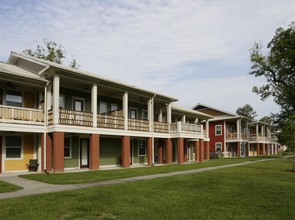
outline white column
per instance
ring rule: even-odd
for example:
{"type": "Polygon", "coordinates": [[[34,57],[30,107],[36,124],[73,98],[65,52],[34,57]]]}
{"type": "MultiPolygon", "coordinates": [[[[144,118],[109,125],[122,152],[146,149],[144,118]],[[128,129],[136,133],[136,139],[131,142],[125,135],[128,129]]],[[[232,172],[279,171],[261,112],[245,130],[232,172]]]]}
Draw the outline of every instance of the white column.
{"type": "Polygon", "coordinates": [[[162,120],[163,118],[163,112],[161,107],[159,113],[158,117],[158,121],[160,122],[164,121],[162,120]]]}
{"type": "Polygon", "coordinates": [[[237,139],[240,139],[241,123],[241,119],[237,119],[237,139]]]}
{"type": "Polygon", "coordinates": [[[206,138],[209,138],[209,120],[207,120],[206,123],[206,138]]]}
{"type": "Polygon", "coordinates": [[[60,78],[58,74],[55,74],[53,78],[53,124],[59,124],[59,96],[60,82],[60,78]]]}
{"type": "Polygon", "coordinates": [[[148,115],[149,127],[149,131],[152,132],[153,120],[153,110],[154,106],[153,105],[153,100],[154,100],[152,97],[150,100],[149,98],[148,105],[148,115]]]}
{"type": "Polygon", "coordinates": [[[184,114],[182,117],[182,122],[185,123],[186,121],[186,116],[184,114]]]}
{"type": "Polygon", "coordinates": [[[258,140],[259,130],[259,126],[260,125],[256,124],[256,140],[258,140]]]}
{"type": "Polygon", "coordinates": [[[93,84],[91,91],[91,111],[93,115],[93,127],[97,127],[97,85],[95,84],[93,84]]]}
{"type": "Polygon", "coordinates": [[[126,91],[123,96],[123,108],[124,124],[124,129],[127,130],[128,130],[128,94],[126,91]]]}
{"type": "Polygon", "coordinates": [[[48,110],[50,110],[52,105],[52,86],[50,83],[47,88],[46,96],[48,97],[46,97],[47,103],[46,105],[48,110]]]}
{"type": "Polygon", "coordinates": [[[172,118],[171,109],[171,104],[170,102],[167,106],[167,123],[169,123],[170,125],[171,121],[171,116],[172,118]]]}

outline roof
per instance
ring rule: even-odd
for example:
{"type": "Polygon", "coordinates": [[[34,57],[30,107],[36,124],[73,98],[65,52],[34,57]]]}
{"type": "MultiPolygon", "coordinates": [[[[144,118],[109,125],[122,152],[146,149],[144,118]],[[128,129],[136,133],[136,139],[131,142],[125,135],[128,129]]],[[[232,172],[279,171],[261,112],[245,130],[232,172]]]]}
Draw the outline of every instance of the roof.
{"type": "Polygon", "coordinates": [[[188,113],[192,115],[198,116],[200,117],[210,119],[208,118],[213,118],[213,116],[200,112],[196,110],[192,110],[192,109],[179,106],[175,104],[171,104],[171,109],[182,112],[188,113]]]}
{"type": "Polygon", "coordinates": [[[24,77],[28,79],[31,79],[36,80],[42,82],[47,82],[47,80],[33,73],[22,68],[18,67],[14,65],[9,64],[1,62],[0,63],[0,72],[3,73],[8,74],[14,76],[24,77]]]}
{"type": "MultiPolygon", "coordinates": [[[[126,84],[116,80],[108,78],[104,76],[98,74],[94,74],[89,72],[73,68],[63,65],[33,57],[22,54],[19,54],[15,52],[11,52],[11,54],[8,60],[8,62],[13,63],[15,62],[15,58],[20,58],[34,62],[37,64],[42,65],[43,63],[44,69],[51,67],[57,70],[64,72],[69,72],[73,73],[78,76],[83,77],[88,77],[90,82],[94,82],[97,81],[105,83],[112,84],[117,87],[128,88],[129,91],[144,93],[152,97],[156,96],[157,98],[161,99],[168,100],[171,102],[177,101],[177,99],[172,97],[167,96],[159,93],[154,92],[149,90],[138,88],[133,85],[126,84]]],[[[43,70],[38,73],[38,74],[42,75],[44,74],[44,70],[43,70]]]]}
{"type": "Polygon", "coordinates": [[[228,112],[218,108],[207,105],[200,103],[199,103],[192,108],[196,110],[205,109],[203,108],[211,109],[215,111],[217,111],[223,113],[224,113],[224,115],[236,116],[238,115],[230,112],[228,112]]]}

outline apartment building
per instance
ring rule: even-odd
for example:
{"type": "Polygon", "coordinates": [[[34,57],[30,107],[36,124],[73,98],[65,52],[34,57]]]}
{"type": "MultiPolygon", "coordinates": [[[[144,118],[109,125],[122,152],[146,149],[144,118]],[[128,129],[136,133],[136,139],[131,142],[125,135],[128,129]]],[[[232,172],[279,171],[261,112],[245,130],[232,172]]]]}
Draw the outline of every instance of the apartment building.
{"type": "Polygon", "coordinates": [[[175,103],[178,99],[143,89],[98,75],[47,61],[12,52],[7,63],[0,63],[0,173],[28,171],[27,165],[30,159],[37,159],[39,164],[38,171],[59,172],[75,169],[98,169],[104,166],[117,166],[128,167],[139,164],[151,165],[156,164],[184,163],[190,161],[201,161],[209,159],[209,125],[208,120],[213,117],[206,113],[178,106],[175,103]]]}
{"type": "Polygon", "coordinates": [[[249,118],[238,115],[213,107],[199,103],[193,109],[213,116],[209,121],[210,152],[218,152],[220,156],[229,157],[243,157],[265,155],[278,154],[278,144],[276,141],[276,135],[273,126],[260,122],[251,120],[249,118]]]}

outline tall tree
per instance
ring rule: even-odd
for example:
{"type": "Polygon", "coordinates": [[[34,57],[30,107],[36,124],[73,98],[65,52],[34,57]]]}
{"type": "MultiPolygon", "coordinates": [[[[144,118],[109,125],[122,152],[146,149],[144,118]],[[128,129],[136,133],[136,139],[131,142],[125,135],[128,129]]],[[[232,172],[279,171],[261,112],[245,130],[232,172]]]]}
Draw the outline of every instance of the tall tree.
{"type": "Polygon", "coordinates": [[[256,116],[256,111],[250,106],[252,105],[246,104],[245,106],[241,107],[239,107],[236,111],[237,114],[243,116],[250,118],[253,120],[254,120],[257,115],[256,116]]]}
{"type": "Polygon", "coordinates": [[[269,124],[273,124],[273,118],[270,116],[265,116],[260,119],[258,120],[261,122],[269,124]]]}
{"type": "Polygon", "coordinates": [[[260,87],[254,86],[252,91],[255,93],[260,95],[262,100],[272,96],[277,104],[281,106],[282,111],[280,115],[286,119],[291,113],[295,111],[295,22],[292,22],[287,29],[279,28],[276,31],[274,36],[267,46],[269,50],[268,54],[264,55],[262,52],[262,45],[256,42],[250,52],[250,58],[253,65],[252,65],[250,74],[256,77],[262,76],[266,78],[267,83],[260,87]]]}
{"type": "MultiPolygon", "coordinates": [[[[58,43],[44,39],[43,40],[43,45],[38,44],[34,50],[32,49],[27,49],[23,51],[24,54],[41,59],[46,60],[60,64],[64,64],[66,57],[67,53],[62,45],[58,43]]],[[[78,69],[80,66],[74,58],[69,64],[70,67],[78,69]]]]}

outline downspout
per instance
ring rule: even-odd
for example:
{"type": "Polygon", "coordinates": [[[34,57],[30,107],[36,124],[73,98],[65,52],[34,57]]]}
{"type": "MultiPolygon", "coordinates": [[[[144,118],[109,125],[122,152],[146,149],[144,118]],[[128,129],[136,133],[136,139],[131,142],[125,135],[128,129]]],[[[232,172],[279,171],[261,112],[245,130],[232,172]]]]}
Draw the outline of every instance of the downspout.
{"type": "Polygon", "coordinates": [[[48,116],[47,99],[47,88],[49,84],[49,81],[47,81],[44,91],[44,111],[45,109],[44,126],[45,128],[44,129],[43,142],[44,140],[43,146],[44,150],[43,148],[43,158],[44,156],[43,160],[44,164],[43,163],[44,171],[45,173],[47,168],[46,165],[46,152],[47,138],[46,140],[47,136],[47,130],[48,120],[48,116]]]}

